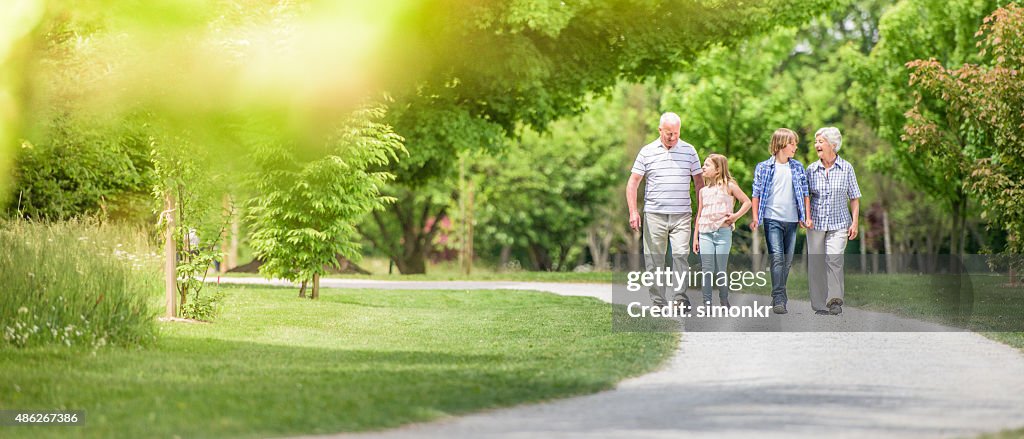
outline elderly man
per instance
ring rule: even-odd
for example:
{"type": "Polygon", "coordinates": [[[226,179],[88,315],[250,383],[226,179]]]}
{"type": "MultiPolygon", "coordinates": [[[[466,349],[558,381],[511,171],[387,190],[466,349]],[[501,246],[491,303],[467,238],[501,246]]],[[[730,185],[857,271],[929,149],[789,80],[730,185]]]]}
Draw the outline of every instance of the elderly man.
{"type": "MultiPolygon", "coordinates": [[[[676,269],[686,270],[685,258],[689,254],[692,214],[692,201],[690,195],[690,179],[692,178],[698,195],[703,185],[701,162],[693,146],[679,139],[681,120],[677,114],[669,112],[661,116],[659,127],[660,138],[641,149],[634,163],[627,186],[626,197],[632,230],[640,230],[642,221],[646,269],[652,271],[665,265],[666,254],[670,243],[673,262],[682,265],[676,269]],[[637,208],[637,193],[640,182],[645,178],[646,182],[644,201],[644,214],[642,220],[637,208]]],[[[652,287],[650,291],[652,300],[656,306],[668,305],[662,288],[652,287]]],[[[674,300],[679,305],[690,306],[685,285],[675,295],[674,300]]]]}

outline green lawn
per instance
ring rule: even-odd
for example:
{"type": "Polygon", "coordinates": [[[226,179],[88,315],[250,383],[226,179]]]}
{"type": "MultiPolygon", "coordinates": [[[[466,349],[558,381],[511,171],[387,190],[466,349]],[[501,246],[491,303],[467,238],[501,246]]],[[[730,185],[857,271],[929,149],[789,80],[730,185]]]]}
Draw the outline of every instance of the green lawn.
{"type": "MultiPolygon", "coordinates": [[[[971,275],[966,284],[961,278],[932,275],[898,274],[846,274],[845,303],[851,307],[894,314],[968,328],[988,337],[1024,350],[1024,332],[1018,332],[1024,324],[1024,291],[1021,287],[1006,287],[1006,277],[971,275]]],[[[794,269],[788,280],[789,298],[806,300],[808,296],[806,274],[794,269]]],[[[744,292],[767,295],[770,291],[769,287],[749,288],[744,292]]]]}
{"type": "MultiPolygon", "coordinates": [[[[223,315],[213,324],[161,323],[157,345],[140,349],[102,348],[94,353],[56,348],[0,351],[0,408],[85,410],[87,427],[0,427],[3,437],[257,437],[379,429],[483,409],[610,389],[619,380],[657,368],[677,348],[678,334],[670,332],[611,332],[609,305],[595,299],[516,291],[411,291],[323,290],[320,302],[295,298],[295,289],[231,288],[223,315]]],[[[665,321],[647,321],[647,325],[672,324],[665,321]]]]}
{"type": "MultiPolygon", "coordinates": [[[[524,271],[500,272],[485,270],[480,270],[468,275],[448,270],[439,270],[421,274],[406,275],[398,274],[372,274],[368,275],[348,274],[336,274],[324,276],[330,278],[379,280],[402,281],[503,281],[536,282],[596,283],[613,283],[613,272],[546,272],[524,271]]],[[[227,273],[220,276],[231,277],[258,277],[261,275],[254,273],[227,273]]],[[[215,278],[216,274],[208,276],[208,278],[215,278]]]]}

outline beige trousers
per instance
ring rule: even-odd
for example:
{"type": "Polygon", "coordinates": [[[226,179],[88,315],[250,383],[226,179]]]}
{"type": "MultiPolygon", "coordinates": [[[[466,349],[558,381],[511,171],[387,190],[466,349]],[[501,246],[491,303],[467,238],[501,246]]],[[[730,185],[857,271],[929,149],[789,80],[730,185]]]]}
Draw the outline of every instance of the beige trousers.
{"type": "MultiPolygon", "coordinates": [[[[659,266],[664,270],[671,265],[665,263],[669,243],[672,251],[671,267],[677,271],[688,271],[688,265],[686,261],[691,245],[691,226],[692,214],[672,214],[650,213],[645,212],[643,230],[645,261],[645,267],[647,271],[654,272],[659,266]]],[[[649,289],[652,301],[656,305],[666,305],[665,289],[654,286],[649,289]]],[[[673,295],[679,300],[686,290],[685,286],[673,295]]]]}
{"type": "Polygon", "coordinates": [[[821,231],[817,230],[807,230],[809,295],[812,309],[816,311],[827,310],[827,306],[835,299],[839,300],[841,305],[844,297],[844,254],[848,239],[848,230],[821,231]]]}

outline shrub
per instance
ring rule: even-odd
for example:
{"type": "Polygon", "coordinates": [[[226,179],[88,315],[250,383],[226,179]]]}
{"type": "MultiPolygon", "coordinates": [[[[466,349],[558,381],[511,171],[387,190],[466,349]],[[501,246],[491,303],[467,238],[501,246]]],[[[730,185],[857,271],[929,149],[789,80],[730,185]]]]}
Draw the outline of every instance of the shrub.
{"type": "Polygon", "coordinates": [[[54,344],[70,346],[137,345],[153,341],[156,335],[155,314],[149,303],[160,294],[159,260],[142,231],[88,220],[49,223],[16,221],[0,222],[0,328],[3,332],[3,344],[21,347],[54,344]]]}

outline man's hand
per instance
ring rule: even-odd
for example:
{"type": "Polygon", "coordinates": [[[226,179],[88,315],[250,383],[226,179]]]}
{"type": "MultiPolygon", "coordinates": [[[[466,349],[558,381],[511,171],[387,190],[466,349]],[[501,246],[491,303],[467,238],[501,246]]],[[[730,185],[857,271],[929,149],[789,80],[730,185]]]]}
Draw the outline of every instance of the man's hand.
{"type": "Polygon", "coordinates": [[[641,220],[640,215],[636,212],[630,212],[629,220],[631,229],[638,231],[640,230],[641,220]]]}
{"type": "Polygon", "coordinates": [[[755,217],[754,217],[751,222],[750,224],[750,228],[753,232],[754,231],[758,228],[759,224],[758,219],[755,217]]]}
{"type": "Polygon", "coordinates": [[[813,227],[813,220],[809,216],[805,221],[800,223],[804,228],[808,229],[812,229],[813,227]]]}
{"type": "Polygon", "coordinates": [[[848,230],[848,240],[854,240],[858,235],[859,228],[858,221],[854,220],[848,230]]]}

